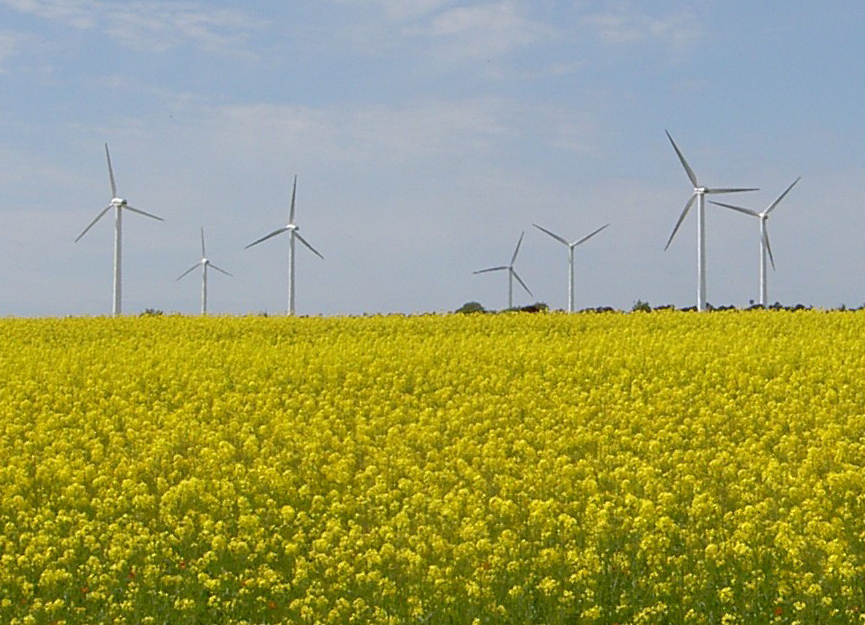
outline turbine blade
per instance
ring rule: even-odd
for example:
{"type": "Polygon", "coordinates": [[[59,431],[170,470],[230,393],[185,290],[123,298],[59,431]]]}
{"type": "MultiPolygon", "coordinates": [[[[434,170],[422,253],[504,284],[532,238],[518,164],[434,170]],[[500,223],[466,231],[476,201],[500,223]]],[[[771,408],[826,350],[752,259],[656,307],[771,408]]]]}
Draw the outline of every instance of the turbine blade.
{"type": "Polygon", "coordinates": [[[668,131],[665,130],[666,133],[686,172],[686,173],[694,188],[700,187],[697,178],[694,172],[689,165],[668,131]]]}
{"type": "Polygon", "coordinates": [[[534,297],[532,293],[527,286],[512,267],[508,268],[511,273],[514,277],[530,296],[534,297]]]}
{"type": "Polygon", "coordinates": [[[108,145],[109,144],[105,143],[105,151],[108,165],[110,180],[111,189],[112,195],[112,199],[117,197],[117,193],[115,181],[108,145]]]}
{"type": "Polygon", "coordinates": [[[483,273],[510,269],[510,267],[506,266],[498,266],[496,267],[488,268],[472,272],[475,274],[478,274],[483,273]]]}
{"type": "Polygon", "coordinates": [[[292,194],[290,207],[289,224],[293,224],[294,222],[296,201],[297,177],[295,174],[292,194]]]}
{"type": "Polygon", "coordinates": [[[78,236],[74,241],[77,242],[100,220],[106,213],[109,210],[113,207],[113,205],[109,205],[100,212],[97,216],[78,236]]]}
{"type": "Polygon", "coordinates": [[[205,240],[203,227],[201,227],[201,244],[202,258],[206,258],[205,244],[205,240]]]}
{"type": "Polygon", "coordinates": [[[743,192],[758,191],[760,188],[709,188],[705,189],[705,194],[721,194],[743,192]]]}
{"type": "Polygon", "coordinates": [[[325,258],[295,230],[293,234],[302,243],[311,251],[318,256],[323,260],[325,258]]]}
{"type": "Polygon", "coordinates": [[[768,231],[764,229],[764,243],[766,247],[773,270],[775,270],[775,264],[772,251],[771,246],[769,242],[768,231]]]}
{"type": "Polygon", "coordinates": [[[216,270],[228,276],[232,276],[232,274],[218,267],[212,263],[208,263],[211,268],[216,270]]]}
{"type": "Polygon", "coordinates": [[[773,210],[777,207],[777,206],[802,177],[798,177],[769,207],[765,210],[763,214],[767,215],[773,210]]]}
{"type": "Polygon", "coordinates": [[[666,251],[669,247],[671,243],[682,223],[688,212],[692,206],[696,199],[697,195],[696,193],[692,194],[690,198],[686,204],[672,232],[664,249],[666,251]]]}
{"type": "Polygon", "coordinates": [[[201,261],[197,263],[187,270],[176,279],[176,281],[178,281],[193,271],[201,265],[201,261]]]}
{"type": "Polygon", "coordinates": [[[547,234],[551,237],[560,242],[566,245],[570,245],[568,241],[562,237],[534,223],[533,226],[547,234]]]}
{"type": "Polygon", "coordinates": [[[609,226],[609,224],[607,224],[597,229],[588,235],[577,241],[573,244],[573,248],[583,243],[591,238],[609,226]]]}
{"type": "Polygon", "coordinates": [[[518,254],[524,235],[524,231],[523,230],[519,239],[512,257],[510,265],[512,267],[518,254]]]}
{"type": "Polygon", "coordinates": [[[290,229],[286,227],[282,227],[247,245],[244,249],[247,249],[264,241],[280,234],[290,229]]]}
{"type": "Polygon", "coordinates": [[[760,218],[760,214],[753,210],[737,206],[710,200],[710,203],[736,211],[752,216],[760,218]]]}
{"type": "Polygon", "coordinates": [[[133,207],[127,204],[123,206],[123,208],[150,218],[161,221],[164,221],[164,219],[160,217],[155,215],[133,207]]]}

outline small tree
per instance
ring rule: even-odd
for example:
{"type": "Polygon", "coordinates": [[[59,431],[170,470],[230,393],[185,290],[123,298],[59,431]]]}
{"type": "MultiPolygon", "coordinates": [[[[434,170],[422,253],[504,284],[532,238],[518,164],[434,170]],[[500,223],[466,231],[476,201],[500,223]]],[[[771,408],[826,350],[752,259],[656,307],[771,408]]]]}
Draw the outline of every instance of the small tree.
{"type": "Polygon", "coordinates": [[[473,301],[464,304],[458,309],[454,312],[463,314],[476,313],[483,313],[487,312],[483,306],[480,303],[473,301]]]}

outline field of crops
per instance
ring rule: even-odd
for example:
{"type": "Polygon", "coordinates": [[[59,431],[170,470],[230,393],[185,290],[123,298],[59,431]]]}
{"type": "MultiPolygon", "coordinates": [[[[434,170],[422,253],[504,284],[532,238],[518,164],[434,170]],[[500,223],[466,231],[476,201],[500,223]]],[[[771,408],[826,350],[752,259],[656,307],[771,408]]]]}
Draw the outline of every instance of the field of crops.
{"type": "Polygon", "coordinates": [[[0,623],[514,623],[858,623],[865,605],[865,312],[730,312],[670,313],[496,315],[288,319],[152,317],[108,319],[0,319],[0,623]]]}

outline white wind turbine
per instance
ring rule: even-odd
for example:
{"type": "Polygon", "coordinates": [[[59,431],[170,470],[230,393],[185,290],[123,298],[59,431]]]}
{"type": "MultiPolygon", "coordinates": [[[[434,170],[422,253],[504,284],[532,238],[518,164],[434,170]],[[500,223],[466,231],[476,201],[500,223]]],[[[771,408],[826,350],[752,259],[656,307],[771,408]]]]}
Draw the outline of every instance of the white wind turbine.
{"type": "Polygon", "coordinates": [[[112,197],[110,204],[100,212],[97,216],[81,233],[74,241],[78,242],[111,208],[114,208],[115,216],[114,276],[113,281],[113,316],[121,315],[121,266],[122,210],[128,210],[164,222],[162,218],[133,207],[128,204],[127,200],[118,196],[108,146],[106,142],[105,151],[108,165],[112,197]]]}
{"type": "Polygon", "coordinates": [[[233,275],[228,272],[218,267],[209,260],[206,255],[204,231],[202,226],[201,231],[201,251],[202,255],[201,260],[191,267],[177,278],[177,282],[200,266],[202,269],[202,276],[201,315],[207,315],[207,283],[208,267],[212,268],[228,276],[233,275]]]}
{"type": "Polygon", "coordinates": [[[609,224],[604,225],[591,233],[578,240],[571,242],[539,225],[532,224],[537,228],[568,247],[569,251],[569,278],[568,301],[568,313],[573,312],[574,308],[574,248],[585,242],[609,226],[609,224]]]}
{"type": "Polygon", "coordinates": [[[760,242],[759,283],[759,305],[766,306],[768,302],[767,293],[767,265],[766,263],[767,255],[774,271],[775,265],[769,241],[767,227],[767,223],[769,215],[779,204],[802,177],[798,177],[794,182],[790,184],[780,196],[765,209],[761,212],[733,205],[713,201],[714,204],[746,214],[760,219],[760,242]]]}
{"type": "Polygon", "coordinates": [[[697,222],[697,272],[698,276],[697,295],[697,310],[702,312],[706,308],[706,276],[705,253],[705,194],[723,194],[759,190],[755,188],[708,188],[700,185],[694,172],[689,165],[669,133],[665,131],[683,166],[689,179],[693,185],[693,191],[682,212],[676,224],[664,249],[668,249],[674,237],[688,212],[696,200],[698,205],[697,222]]]}
{"type": "Polygon", "coordinates": [[[533,297],[533,295],[521,278],[518,275],[514,269],[514,264],[517,256],[524,236],[524,231],[519,239],[509,265],[498,266],[472,272],[478,274],[488,272],[507,270],[509,275],[508,304],[508,309],[513,308],[513,279],[515,278],[528,294],[533,297]]]}
{"type": "Polygon", "coordinates": [[[247,249],[269,239],[285,232],[290,232],[289,246],[288,273],[288,315],[294,315],[295,311],[295,238],[299,241],[320,258],[325,258],[303,238],[298,232],[299,228],[294,222],[297,181],[297,176],[295,175],[289,214],[289,220],[287,225],[282,227],[247,245],[245,249],[247,249]]]}

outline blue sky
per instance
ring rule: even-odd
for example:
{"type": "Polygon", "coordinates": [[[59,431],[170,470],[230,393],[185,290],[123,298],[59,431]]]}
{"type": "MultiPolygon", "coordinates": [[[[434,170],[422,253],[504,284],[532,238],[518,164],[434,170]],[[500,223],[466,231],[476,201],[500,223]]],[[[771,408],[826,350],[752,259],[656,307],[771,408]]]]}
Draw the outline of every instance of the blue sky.
{"type": "MultiPolygon", "coordinates": [[[[762,190],[725,199],[761,210],[799,175],[802,180],[772,215],[769,226],[777,270],[769,274],[769,300],[825,307],[865,303],[865,82],[862,2],[700,0],[683,2],[509,0],[481,2],[441,0],[297,0],[289,3],[196,1],[0,0],[0,316],[98,315],[110,313],[113,229],[107,217],[76,244],[72,241],[111,199],[103,146],[109,143],[119,191],[132,205],[164,217],[164,223],[131,214],[124,219],[124,313],[152,308],[193,314],[199,307],[199,279],[174,280],[199,258],[198,228],[206,230],[209,258],[235,275],[211,274],[209,309],[219,314],[280,313],[286,309],[287,236],[244,251],[245,245],[286,222],[293,175],[298,175],[297,224],[325,259],[297,249],[297,313],[313,315],[448,311],[473,300],[495,309],[507,305],[507,275],[471,272],[508,262],[521,231],[527,232],[515,267],[535,296],[516,291],[516,304],[544,301],[556,309],[567,305],[567,249],[532,227],[534,222],[574,240],[609,222],[609,228],[576,250],[577,307],[606,305],[628,309],[638,300],[686,307],[695,301],[695,216],[691,213],[667,252],[663,248],[692,188],[663,131],[669,130],[704,185],[755,186],[762,190]]],[[[744,306],[757,297],[758,229],[756,220],[710,205],[707,211],[708,302],[744,306]]]]}

